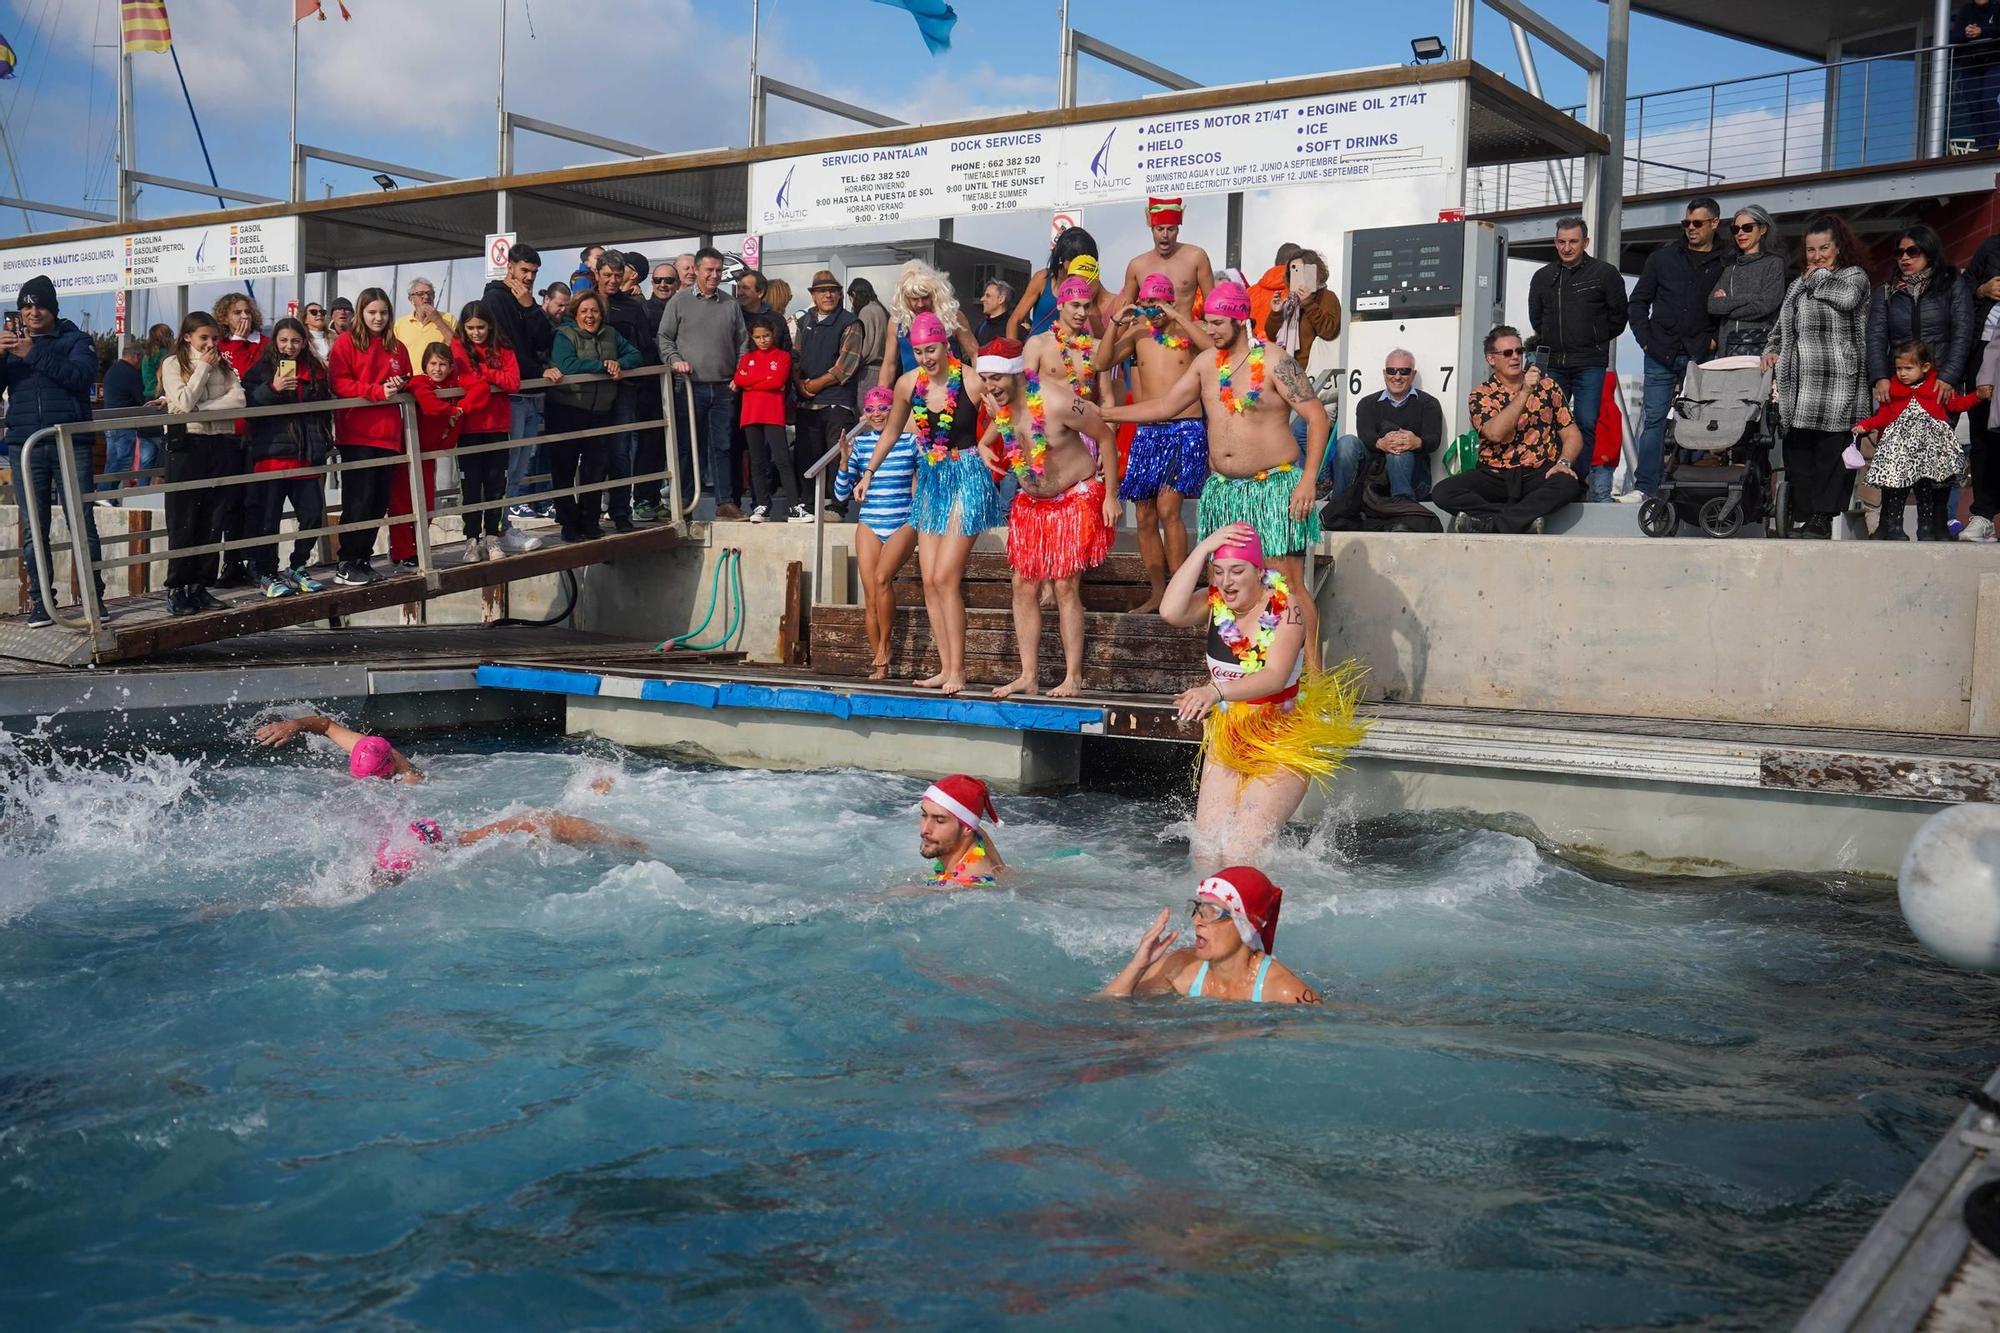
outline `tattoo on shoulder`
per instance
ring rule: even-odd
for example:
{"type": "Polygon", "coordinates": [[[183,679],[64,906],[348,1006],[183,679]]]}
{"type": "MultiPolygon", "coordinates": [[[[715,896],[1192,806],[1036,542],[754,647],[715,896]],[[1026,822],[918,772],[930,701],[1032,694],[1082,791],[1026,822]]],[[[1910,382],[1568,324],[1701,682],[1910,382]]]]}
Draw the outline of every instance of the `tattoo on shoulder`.
{"type": "Polygon", "coordinates": [[[1295,404],[1313,396],[1310,380],[1299,366],[1295,358],[1289,354],[1281,353],[1274,373],[1286,397],[1295,404]]]}

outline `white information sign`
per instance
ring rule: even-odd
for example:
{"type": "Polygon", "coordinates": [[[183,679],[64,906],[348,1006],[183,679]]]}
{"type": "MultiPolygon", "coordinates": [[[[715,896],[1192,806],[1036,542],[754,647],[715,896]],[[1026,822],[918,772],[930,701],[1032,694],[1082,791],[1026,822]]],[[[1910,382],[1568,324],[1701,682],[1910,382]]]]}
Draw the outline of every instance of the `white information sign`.
{"type": "Polygon", "coordinates": [[[1157,195],[1182,196],[1403,177],[1450,176],[1462,170],[1459,139],[1463,86],[1442,82],[1039,130],[1012,131],[755,162],[749,170],[753,226],[766,233],[1047,209],[1073,213],[1085,205],[1157,195]]]}
{"type": "Polygon", "coordinates": [[[516,243],[517,232],[506,232],[486,235],[484,251],[486,267],[485,274],[488,281],[504,279],[508,265],[508,254],[516,243]]]}
{"type": "Polygon", "coordinates": [[[294,217],[191,228],[150,231],[89,241],[12,247],[0,251],[0,300],[11,300],[27,279],[39,273],[48,275],[61,293],[79,294],[213,282],[231,282],[295,274],[299,266],[299,221],[294,217]]]}

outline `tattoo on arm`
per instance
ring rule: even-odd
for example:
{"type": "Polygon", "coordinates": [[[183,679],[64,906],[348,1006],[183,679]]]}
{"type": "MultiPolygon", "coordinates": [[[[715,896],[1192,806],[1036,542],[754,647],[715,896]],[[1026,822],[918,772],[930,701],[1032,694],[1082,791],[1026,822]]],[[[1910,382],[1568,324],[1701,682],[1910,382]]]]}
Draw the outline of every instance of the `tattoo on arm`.
{"type": "Polygon", "coordinates": [[[1286,399],[1295,405],[1315,396],[1310,381],[1293,356],[1287,353],[1280,356],[1275,371],[1275,376],[1286,399]]]}
{"type": "Polygon", "coordinates": [[[1286,617],[1289,623],[1302,625],[1304,621],[1302,609],[1295,603],[1287,608],[1286,617]]]}

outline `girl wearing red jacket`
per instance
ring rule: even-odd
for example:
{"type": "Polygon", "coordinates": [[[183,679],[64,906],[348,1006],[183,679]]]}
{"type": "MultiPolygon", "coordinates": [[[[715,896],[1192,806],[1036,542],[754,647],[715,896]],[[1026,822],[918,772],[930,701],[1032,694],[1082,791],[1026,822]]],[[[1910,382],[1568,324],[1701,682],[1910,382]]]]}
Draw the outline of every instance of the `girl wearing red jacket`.
{"type": "MultiPolygon", "coordinates": [[[[464,420],[487,411],[491,400],[486,382],[475,374],[462,374],[456,370],[452,345],[436,340],[424,349],[422,373],[412,378],[407,385],[417,403],[419,448],[424,455],[448,451],[458,443],[464,420]],[[439,397],[440,389],[463,389],[465,395],[448,400],[439,397]]],[[[390,528],[390,553],[401,573],[417,567],[414,525],[400,522],[390,528]]],[[[394,470],[389,514],[399,516],[412,513],[407,468],[394,470]]],[[[435,507],[435,461],[427,457],[422,460],[421,471],[427,514],[435,507]]]]}
{"type": "MultiPolygon", "coordinates": [[[[343,463],[373,462],[404,450],[401,410],[385,401],[402,389],[412,374],[407,354],[391,333],[392,305],[385,290],[370,287],[359,294],[353,326],[334,340],[328,359],[329,374],[335,397],[368,399],[385,405],[342,409],[334,413],[334,439],[343,463]]],[[[407,467],[393,465],[342,469],[342,523],[371,523],[387,515],[394,477],[400,476],[407,506],[407,467]]],[[[342,533],[335,581],[345,584],[370,584],[378,579],[370,564],[377,537],[372,527],[342,533]]]]}
{"type": "MultiPolygon", "coordinates": [[[[509,395],[519,390],[521,376],[514,352],[484,301],[476,300],[464,305],[457,320],[457,336],[452,346],[456,376],[461,382],[477,380],[489,396],[485,405],[473,411],[469,391],[459,441],[462,447],[497,444],[510,438],[512,413],[509,395]]],[[[505,491],[509,450],[495,449],[490,452],[458,456],[462,507],[495,501],[495,507],[462,515],[467,539],[464,559],[468,564],[500,556],[505,525],[505,491]]]]}
{"type": "Polygon", "coordinates": [[[1992,397],[1992,386],[1983,386],[1974,394],[1951,394],[1936,377],[1930,345],[1908,341],[1896,349],[1894,379],[1888,383],[1888,399],[1877,412],[1854,425],[1855,433],[1881,431],[1881,437],[1863,480],[1881,488],[1881,506],[1875,538],[1885,540],[1909,540],[1904,528],[1904,511],[1911,489],[1915,489],[1919,541],[1951,541],[1943,516],[1947,492],[1960,474],[1966,460],[1950,421],[1950,414],[1967,411],[1992,397]]]}
{"type": "Polygon", "coordinates": [[[768,313],[749,316],[747,321],[752,347],[741,357],[732,382],[740,393],[742,427],[749,449],[754,507],[749,522],[765,522],[770,511],[769,468],[777,467],[781,494],[788,503],[788,517],[795,522],[812,522],[811,514],[805,506],[786,434],[785,391],[791,376],[791,355],[776,348],[776,323],[768,313]]]}
{"type": "MultiPolygon", "coordinates": [[[[217,300],[212,313],[224,336],[217,347],[223,359],[229,363],[240,383],[265,352],[269,342],[261,332],[262,314],[254,302],[244,293],[230,293],[217,300]]],[[[218,500],[217,520],[222,540],[234,540],[248,535],[246,507],[251,492],[248,484],[224,486],[218,500]]],[[[218,587],[246,586],[256,582],[246,564],[243,551],[225,552],[218,587]]],[[[234,432],[240,439],[249,433],[246,419],[234,422],[234,432]]]]}

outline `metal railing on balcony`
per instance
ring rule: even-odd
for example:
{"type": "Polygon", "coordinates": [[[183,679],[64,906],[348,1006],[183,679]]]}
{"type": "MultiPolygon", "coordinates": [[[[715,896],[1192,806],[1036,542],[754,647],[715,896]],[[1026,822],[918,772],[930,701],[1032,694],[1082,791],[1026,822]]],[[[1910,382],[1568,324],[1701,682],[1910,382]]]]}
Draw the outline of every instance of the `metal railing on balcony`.
{"type": "MultiPolygon", "coordinates": [[[[1623,194],[1627,197],[1725,188],[1732,182],[1774,180],[1811,173],[1906,163],[1994,147],[2000,132],[2000,108],[1976,106],[1964,95],[1956,48],[1929,47],[1632,96],[1627,101],[1623,194]],[[1948,90],[1940,109],[1930,93],[1939,74],[1948,90]]],[[[1573,183],[1581,178],[1579,159],[1478,167],[1468,174],[1467,210],[1489,212],[1562,207],[1578,202],[1573,183]]],[[[1581,118],[1582,107],[1569,107],[1564,113],[1581,118]]]]}
{"type": "MultiPolygon", "coordinates": [[[[414,525],[415,571],[435,591],[438,569],[429,535],[433,521],[562,498],[593,506],[603,491],[661,483],[666,522],[683,532],[701,489],[701,450],[694,449],[691,476],[680,474],[677,417],[661,396],[658,416],[616,423],[607,410],[604,424],[574,431],[429,451],[419,444],[416,402],[406,393],[385,400],[403,416],[403,450],[353,449],[325,464],[277,472],[249,472],[181,482],[163,482],[164,467],[108,474],[106,479],[136,479],[143,484],[113,492],[122,501],[216,487],[241,486],[305,476],[325,477],[383,467],[408,469],[410,509],[367,520],[330,522],[271,534],[173,547],[160,529],[98,533],[103,557],[91,559],[87,544],[76,539],[94,520],[92,490],[86,490],[73,443],[108,430],[132,430],[384,406],[376,400],[344,399],[177,414],[130,412],[39,429],[23,444],[16,484],[27,541],[0,551],[0,556],[33,560],[46,608],[57,626],[97,638],[113,610],[99,590],[106,573],[188,557],[216,557],[356,531],[414,525]],[[652,430],[663,433],[664,465],[658,470],[559,487],[553,485],[511,497],[473,503],[427,502],[423,477],[438,461],[543,444],[606,444],[608,437],[652,430]],[[32,460],[44,448],[52,449],[61,486],[57,504],[68,531],[65,541],[44,530],[46,500],[37,493],[32,460]],[[56,602],[58,558],[65,558],[74,601],[62,607],[56,602]]],[[[622,380],[662,384],[685,395],[688,421],[694,420],[692,382],[660,366],[623,371],[622,380]]],[[[568,386],[611,381],[605,374],[565,375],[568,386]]],[[[554,387],[548,380],[524,381],[524,393],[554,387]]],[[[463,395],[462,389],[444,389],[437,396],[449,400],[463,395]]],[[[228,437],[194,436],[191,446],[228,437]]]]}

